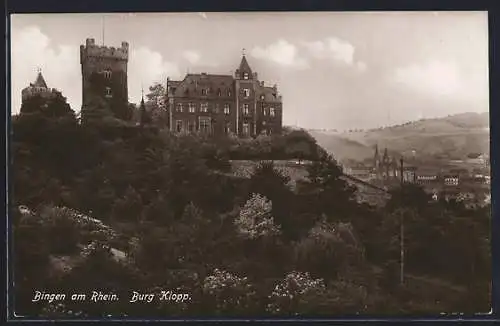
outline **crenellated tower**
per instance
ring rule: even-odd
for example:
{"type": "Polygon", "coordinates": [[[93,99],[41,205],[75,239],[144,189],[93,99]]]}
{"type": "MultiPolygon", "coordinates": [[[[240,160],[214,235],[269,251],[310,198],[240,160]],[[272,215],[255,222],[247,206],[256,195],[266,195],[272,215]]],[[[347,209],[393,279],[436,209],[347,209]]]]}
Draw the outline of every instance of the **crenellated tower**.
{"type": "Polygon", "coordinates": [[[94,38],[89,38],[84,45],[80,45],[80,59],[82,75],[82,109],[88,106],[91,101],[96,98],[104,100],[115,117],[127,120],[130,119],[128,109],[127,67],[129,54],[129,43],[123,42],[119,48],[96,45],[94,38]]]}

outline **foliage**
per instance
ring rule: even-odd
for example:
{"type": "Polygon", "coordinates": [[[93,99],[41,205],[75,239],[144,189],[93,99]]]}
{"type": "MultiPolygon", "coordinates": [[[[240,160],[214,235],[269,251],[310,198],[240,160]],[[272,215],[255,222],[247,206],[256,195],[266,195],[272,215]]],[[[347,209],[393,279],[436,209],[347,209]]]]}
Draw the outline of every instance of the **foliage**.
{"type": "Polygon", "coordinates": [[[364,251],[353,233],[352,226],[341,222],[333,223],[328,223],[323,220],[310,230],[309,235],[298,242],[295,247],[295,252],[296,266],[301,269],[311,273],[326,280],[334,279],[343,275],[353,275],[353,269],[361,270],[364,265],[364,251]]]}
{"type": "Polygon", "coordinates": [[[240,235],[246,238],[253,239],[265,236],[271,236],[279,233],[279,228],[274,223],[273,218],[271,215],[272,207],[272,203],[263,196],[254,193],[251,198],[246,202],[243,208],[242,208],[238,217],[235,221],[235,224],[240,235]]]}
{"type": "Polygon", "coordinates": [[[237,314],[246,313],[255,306],[254,301],[255,291],[246,277],[239,277],[224,270],[220,270],[216,268],[211,275],[209,275],[204,279],[203,286],[203,292],[209,296],[207,298],[213,308],[212,313],[221,314],[237,314]]]}
{"type": "Polygon", "coordinates": [[[270,302],[266,308],[267,311],[274,314],[287,315],[297,315],[305,313],[310,313],[309,309],[312,304],[317,304],[317,299],[321,297],[327,289],[322,279],[314,279],[307,273],[298,272],[294,271],[286,275],[284,279],[277,283],[269,298],[270,302]],[[314,301],[310,300],[312,295],[314,301]]]}
{"type": "Polygon", "coordinates": [[[354,189],[347,184],[335,159],[327,154],[303,131],[285,130],[284,135],[260,136],[254,139],[221,138],[213,139],[190,135],[182,136],[118,123],[112,108],[96,99],[92,105],[99,106],[108,122],[97,119],[95,124],[79,124],[71,114],[44,114],[64,111],[62,102],[33,102],[12,123],[12,211],[13,253],[15,268],[16,312],[31,316],[72,317],[128,316],[145,317],[224,315],[252,316],[265,314],[300,315],[395,312],[429,312],[441,309],[470,311],[488,308],[491,289],[491,208],[472,208],[453,201],[431,201],[422,189],[409,185],[394,190],[386,207],[380,208],[356,203],[354,189]],[[154,293],[166,288],[190,293],[193,301],[183,304],[161,303],[131,304],[123,300],[109,304],[87,303],[36,305],[30,301],[36,288],[48,291],[111,291],[126,299],[131,289],[154,293]],[[274,165],[273,159],[306,159],[307,178],[295,187],[289,178],[274,165]],[[232,158],[263,160],[248,179],[230,175],[232,158]],[[399,286],[400,221],[404,221],[406,284],[399,286]],[[22,204],[30,208],[13,209],[22,204]]]}
{"type": "Polygon", "coordinates": [[[341,169],[335,160],[329,155],[323,155],[320,159],[307,166],[308,175],[306,181],[300,183],[298,191],[303,197],[309,207],[312,207],[314,213],[318,215],[325,215],[329,218],[338,219],[348,219],[352,217],[356,205],[354,200],[355,189],[347,184],[345,180],[341,178],[343,174],[341,169]]]}

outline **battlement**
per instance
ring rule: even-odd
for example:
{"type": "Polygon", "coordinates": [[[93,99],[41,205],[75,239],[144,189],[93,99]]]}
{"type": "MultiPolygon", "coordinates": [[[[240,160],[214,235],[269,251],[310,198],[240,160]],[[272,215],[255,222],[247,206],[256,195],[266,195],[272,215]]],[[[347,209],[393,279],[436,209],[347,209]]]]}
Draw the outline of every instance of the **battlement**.
{"type": "Polygon", "coordinates": [[[95,44],[95,39],[91,38],[87,38],[85,45],[80,45],[80,55],[82,63],[86,58],[90,57],[111,58],[115,59],[128,61],[129,47],[128,42],[122,42],[119,48],[104,46],[100,46],[95,44]]]}

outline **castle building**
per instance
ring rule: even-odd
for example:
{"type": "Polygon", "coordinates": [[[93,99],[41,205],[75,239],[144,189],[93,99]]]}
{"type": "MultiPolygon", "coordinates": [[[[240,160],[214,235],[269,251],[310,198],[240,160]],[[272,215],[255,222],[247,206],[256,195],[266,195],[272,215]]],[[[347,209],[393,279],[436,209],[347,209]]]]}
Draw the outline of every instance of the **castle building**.
{"type": "Polygon", "coordinates": [[[80,58],[82,77],[82,116],[84,113],[84,108],[88,106],[93,98],[97,97],[105,100],[109,107],[116,117],[127,119],[126,114],[128,106],[127,67],[129,51],[129,43],[123,42],[119,48],[96,45],[94,38],[89,38],[84,45],[80,45],[80,58]]]}
{"type": "Polygon", "coordinates": [[[22,97],[23,104],[27,100],[35,96],[40,96],[44,98],[49,98],[53,97],[60,92],[53,88],[51,89],[48,87],[46,82],[40,70],[39,69],[36,79],[33,83],[30,83],[28,87],[24,88],[21,93],[22,97]]]}
{"type": "Polygon", "coordinates": [[[251,137],[261,134],[280,134],[282,129],[282,97],[278,93],[276,85],[272,87],[265,86],[263,82],[258,80],[258,76],[250,67],[244,54],[239,67],[233,75],[195,74],[187,74],[182,81],[167,80],[167,102],[169,117],[169,129],[176,133],[188,133],[197,132],[214,135],[229,134],[233,133],[243,137],[251,137]]]}

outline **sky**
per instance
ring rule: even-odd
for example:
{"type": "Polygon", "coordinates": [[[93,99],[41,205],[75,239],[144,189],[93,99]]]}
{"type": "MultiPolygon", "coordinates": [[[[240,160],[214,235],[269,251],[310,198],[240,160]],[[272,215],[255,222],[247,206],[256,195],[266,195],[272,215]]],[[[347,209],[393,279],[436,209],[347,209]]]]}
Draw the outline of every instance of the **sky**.
{"type": "Polygon", "coordinates": [[[79,59],[79,47],[88,38],[94,38],[96,43],[119,47],[122,41],[129,42],[128,82],[129,102],[140,102],[142,85],[146,89],[155,82],[165,83],[167,77],[180,80],[188,73],[202,73],[233,74],[239,65],[243,50],[253,71],[268,85],[276,84],[283,99],[283,124],[307,128],[330,129],[368,128],[391,125],[424,118],[430,118],[465,112],[485,112],[489,111],[488,50],[488,23],[487,12],[380,12],[247,13],[39,14],[17,14],[11,16],[11,113],[18,114],[21,103],[21,90],[35,80],[39,67],[49,87],[59,89],[76,112],[81,109],[81,69],[79,59]]]}

